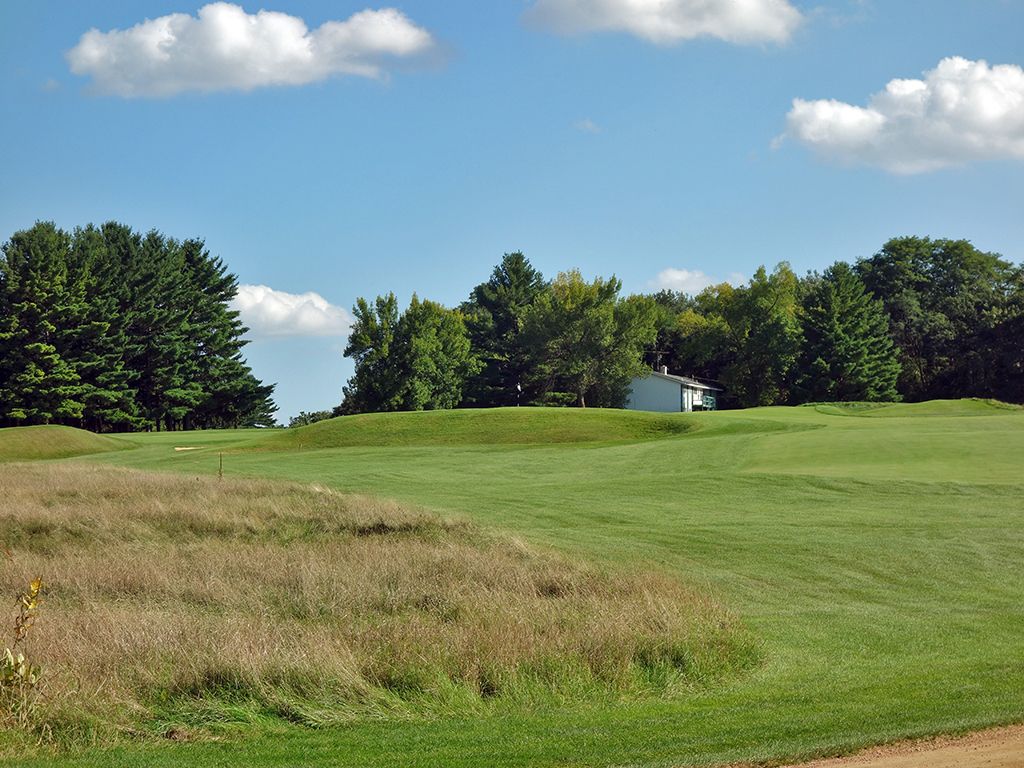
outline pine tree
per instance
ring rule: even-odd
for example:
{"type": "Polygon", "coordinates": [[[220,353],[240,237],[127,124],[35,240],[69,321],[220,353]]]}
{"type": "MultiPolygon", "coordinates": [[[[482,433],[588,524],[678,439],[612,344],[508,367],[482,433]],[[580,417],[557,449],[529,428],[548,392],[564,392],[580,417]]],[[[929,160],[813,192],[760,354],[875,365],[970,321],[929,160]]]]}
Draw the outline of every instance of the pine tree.
{"type": "Polygon", "coordinates": [[[91,225],[74,231],[68,272],[84,298],[83,311],[69,322],[65,335],[65,353],[81,378],[84,409],[83,426],[95,431],[128,431],[141,425],[132,385],[133,373],[125,364],[126,336],[116,297],[109,293],[109,287],[121,277],[114,271],[102,233],[91,225]]]}
{"type": "Polygon", "coordinates": [[[243,337],[247,330],[241,323],[238,312],[230,309],[230,303],[237,293],[237,278],[229,272],[222,260],[211,256],[202,240],[185,240],[181,245],[184,264],[183,274],[192,297],[188,315],[188,341],[189,353],[182,367],[183,380],[201,393],[196,405],[189,413],[186,426],[201,426],[224,425],[224,420],[237,423],[257,406],[253,402],[243,405],[242,401],[254,395],[247,382],[252,373],[242,360],[242,349],[246,343],[243,337]]]}
{"type": "Polygon", "coordinates": [[[803,374],[798,388],[806,401],[894,401],[900,398],[896,387],[901,367],[889,331],[888,319],[881,303],[870,296],[859,278],[847,264],[839,262],[825,272],[822,280],[809,291],[803,302],[803,328],[804,338],[800,368],[803,374]]]}
{"type": "Polygon", "coordinates": [[[537,393],[529,390],[529,356],[521,335],[523,318],[527,309],[547,287],[546,281],[521,252],[506,253],[488,280],[474,288],[469,299],[461,306],[475,354],[482,363],[481,371],[467,383],[466,405],[497,406],[532,402],[537,393]],[[520,394],[519,386],[527,386],[527,391],[520,394]]]}
{"type": "Polygon", "coordinates": [[[229,304],[237,289],[237,278],[197,240],[179,242],[152,231],[144,237],[113,221],[98,229],[91,226],[76,230],[72,238],[49,223],[12,235],[0,260],[0,422],[7,424],[58,422],[97,430],[167,429],[273,423],[272,387],[257,380],[241,355],[246,330],[229,304]]]}
{"type": "Polygon", "coordinates": [[[41,424],[80,419],[84,409],[80,379],[74,368],[61,354],[59,348],[61,329],[81,311],[79,298],[68,291],[67,258],[71,239],[51,222],[36,224],[32,229],[17,233],[5,244],[0,262],[0,399],[0,419],[12,424],[41,424]]]}

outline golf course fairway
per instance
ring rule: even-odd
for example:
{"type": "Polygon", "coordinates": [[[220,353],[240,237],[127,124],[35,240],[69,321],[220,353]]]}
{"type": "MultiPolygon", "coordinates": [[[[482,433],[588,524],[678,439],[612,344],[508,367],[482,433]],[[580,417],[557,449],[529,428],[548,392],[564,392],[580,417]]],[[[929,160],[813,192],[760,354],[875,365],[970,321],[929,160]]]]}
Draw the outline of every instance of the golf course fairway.
{"type": "Polygon", "coordinates": [[[73,464],[92,463],[187,474],[280,480],[391,499],[507,534],[599,565],[667,574],[730,608],[758,643],[760,663],[739,675],[664,696],[498,708],[426,718],[356,719],[344,726],[314,729],[271,718],[233,725],[214,741],[146,741],[31,756],[8,765],[147,768],[178,766],[663,766],[771,764],[842,754],[863,746],[941,733],[957,733],[1024,721],[1024,410],[997,403],[969,400],[874,406],[842,404],[667,415],[617,411],[522,408],[344,417],[293,430],[183,432],[119,435],[134,447],[62,460],[73,464]]]}

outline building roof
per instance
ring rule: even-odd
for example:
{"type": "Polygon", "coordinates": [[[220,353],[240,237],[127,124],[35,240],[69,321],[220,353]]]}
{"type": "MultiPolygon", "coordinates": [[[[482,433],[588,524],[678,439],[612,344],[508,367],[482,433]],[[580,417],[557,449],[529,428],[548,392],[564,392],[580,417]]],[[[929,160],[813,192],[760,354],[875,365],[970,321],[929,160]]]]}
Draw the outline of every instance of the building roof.
{"type": "Polygon", "coordinates": [[[725,391],[720,387],[704,383],[688,377],[680,376],[664,373],[657,371],[651,371],[649,375],[673,381],[692,388],[713,391],[725,391]]]}

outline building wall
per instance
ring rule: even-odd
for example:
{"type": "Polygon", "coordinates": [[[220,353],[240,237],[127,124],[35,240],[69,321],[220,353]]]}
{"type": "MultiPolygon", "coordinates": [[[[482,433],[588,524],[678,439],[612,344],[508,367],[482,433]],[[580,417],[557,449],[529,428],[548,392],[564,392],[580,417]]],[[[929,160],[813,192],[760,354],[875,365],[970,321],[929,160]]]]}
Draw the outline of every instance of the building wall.
{"type": "Polygon", "coordinates": [[[655,376],[649,376],[644,378],[634,378],[631,385],[631,390],[626,403],[626,409],[662,412],[680,412],[682,408],[682,386],[677,382],[655,376]]]}

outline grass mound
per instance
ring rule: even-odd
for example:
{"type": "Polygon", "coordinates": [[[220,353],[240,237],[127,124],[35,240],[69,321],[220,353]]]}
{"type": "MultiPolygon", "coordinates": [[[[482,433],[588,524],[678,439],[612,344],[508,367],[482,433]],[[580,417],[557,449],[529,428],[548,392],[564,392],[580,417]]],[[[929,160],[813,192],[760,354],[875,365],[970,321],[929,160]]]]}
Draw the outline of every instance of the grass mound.
{"type": "Polygon", "coordinates": [[[694,429],[694,423],[686,414],[665,414],[605,409],[534,408],[530,407],[366,414],[335,418],[304,427],[274,433],[254,444],[252,448],[268,450],[316,449],[361,446],[499,445],[516,444],[595,443],[634,441],[679,436],[694,429]]]}
{"type": "Polygon", "coordinates": [[[66,426],[49,425],[6,428],[0,429],[0,461],[17,461],[67,458],[75,456],[122,450],[133,447],[129,442],[66,426]]]}
{"type": "Polygon", "coordinates": [[[987,416],[1004,415],[1008,412],[1022,410],[1021,406],[1001,402],[996,400],[975,398],[953,400],[935,400],[916,403],[885,403],[847,402],[820,404],[814,407],[819,412],[831,415],[880,417],[922,417],[933,416],[944,417],[987,416]]]}
{"type": "Polygon", "coordinates": [[[662,575],[611,573],[412,508],[310,486],[171,476],[76,464],[0,465],[0,532],[12,556],[0,565],[0,590],[12,595],[31,575],[42,574],[50,589],[32,636],[31,655],[43,667],[46,692],[38,718],[58,740],[77,741],[142,728],[144,732],[204,733],[220,724],[272,718],[319,726],[361,718],[472,713],[485,708],[679,693],[754,665],[759,651],[723,607],[662,575]]]}
{"type": "Polygon", "coordinates": [[[890,407],[891,403],[852,401],[854,402],[836,402],[808,404],[809,406],[814,408],[817,412],[828,415],[851,416],[860,416],[868,414],[873,411],[890,407]]]}

